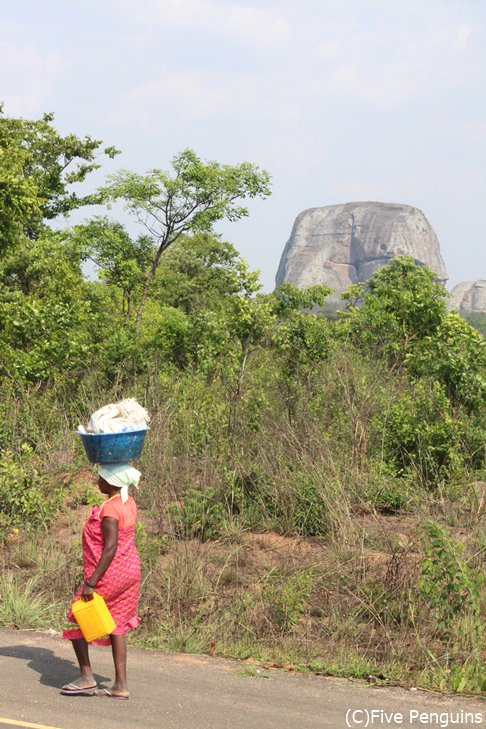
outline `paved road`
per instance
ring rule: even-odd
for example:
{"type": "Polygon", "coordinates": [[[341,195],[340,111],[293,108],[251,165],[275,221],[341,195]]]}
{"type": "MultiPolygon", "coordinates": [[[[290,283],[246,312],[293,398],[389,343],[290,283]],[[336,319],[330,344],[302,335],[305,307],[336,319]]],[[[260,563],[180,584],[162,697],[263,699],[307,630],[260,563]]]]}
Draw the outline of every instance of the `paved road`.
{"type": "MultiPolygon", "coordinates": [[[[125,702],[99,697],[66,697],[59,694],[59,686],[74,679],[77,675],[70,644],[55,636],[34,632],[22,632],[0,629],[0,729],[19,726],[64,729],[139,729],[159,727],[166,729],[339,729],[349,726],[422,728],[445,727],[447,719],[450,729],[486,727],[486,701],[443,697],[421,692],[371,686],[348,680],[265,671],[251,676],[245,663],[202,656],[175,655],[133,648],[129,648],[129,675],[131,698],[125,702]],[[422,718],[413,712],[424,712],[422,718]]],[[[110,648],[92,647],[92,661],[99,684],[108,686],[113,673],[110,648]]]]}

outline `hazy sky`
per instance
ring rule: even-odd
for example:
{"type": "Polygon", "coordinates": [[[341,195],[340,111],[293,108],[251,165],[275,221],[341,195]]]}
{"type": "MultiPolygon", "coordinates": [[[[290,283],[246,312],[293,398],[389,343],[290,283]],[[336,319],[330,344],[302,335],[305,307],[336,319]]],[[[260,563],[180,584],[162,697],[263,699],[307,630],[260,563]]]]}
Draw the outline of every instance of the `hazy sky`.
{"type": "Polygon", "coordinates": [[[89,134],[123,150],[123,154],[106,166],[106,173],[121,166],[142,171],[155,167],[168,168],[171,156],[189,146],[204,158],[232,164],[248,160],[272,172],[273,197],[250,203],[251,218],[218,229],[261,274],[266,289],[272,288],[280,256],[296,215],[305,208],[338,203],[369,200],[410,204],[421,208],[436,231],[452,286],[462,280],[486,278],[486,1],[480,0],[258,0],[27,0],[0,0],[0,93],[7,114],[32,117],[54,110],[59,131],[89,134]]]}

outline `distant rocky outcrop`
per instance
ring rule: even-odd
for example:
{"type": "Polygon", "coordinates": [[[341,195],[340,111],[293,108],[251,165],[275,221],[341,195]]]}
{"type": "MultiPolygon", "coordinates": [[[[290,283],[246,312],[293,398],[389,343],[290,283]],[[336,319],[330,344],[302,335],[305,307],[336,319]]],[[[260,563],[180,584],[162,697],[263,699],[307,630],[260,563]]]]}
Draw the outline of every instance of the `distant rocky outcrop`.
{"type": "Polygon", "coordinates": [[[458,284],[452,289],[449,303],[449,309],[456,309],[460,312],[465,313],[486,313],[486,280],[471,281],[463,282],[458,284]]]}
{"type": "Polygon", "coordinates": [[[295,221],[290,238],[284,249],[276,276],[276,285],[287,281],[303,286],[327,283],[335,293],[328,299],[332,302],[339,302],[339,296],[350,284],[366,280],[377,270],[385,265],[395,256],[409,255],[418,263],[426,265],[436,273],[437,279],[443,282],[447,281],[447,274],[436,235],[422,212],[416,208],[406,205],[375,202],[356,202],[309,209],[299,214],[295,221]]]}

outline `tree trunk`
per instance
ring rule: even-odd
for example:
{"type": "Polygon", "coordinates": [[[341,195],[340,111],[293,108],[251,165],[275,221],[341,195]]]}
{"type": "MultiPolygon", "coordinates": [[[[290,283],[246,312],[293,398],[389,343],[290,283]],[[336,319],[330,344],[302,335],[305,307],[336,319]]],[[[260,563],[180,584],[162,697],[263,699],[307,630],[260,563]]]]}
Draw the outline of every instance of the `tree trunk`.
{"type": "Polygon", "coordinates": [[[161,241],[150,270],[146,274],[142,290],[142,293],[136,316],[136,332],[138,333],[140,329],[142,317],[151,284],[155,276],[160,260],[162,254],[184,231],[184,229],[179,230],[175,235],[170,227],[168,228],[161,241]]]}
{"type": "Polygon", "coordinates": [[[230,393],[230,403],[227,433],[230,438],[236,432],[237,410],[238,402],[240,398],[243,380],[247,361],[249,354],[248,346],[245,346],[243,350],[239,373],[235,386],[230,393]]]}
{"type": "Polygon", "coordinates": [[[152,268],[147,274],[143,286],[142,293],[136,316],[136,332],[138,333],[140,330],[142,316],[151,283],[153,279],[155,274],[155,270],[152,268]]]}

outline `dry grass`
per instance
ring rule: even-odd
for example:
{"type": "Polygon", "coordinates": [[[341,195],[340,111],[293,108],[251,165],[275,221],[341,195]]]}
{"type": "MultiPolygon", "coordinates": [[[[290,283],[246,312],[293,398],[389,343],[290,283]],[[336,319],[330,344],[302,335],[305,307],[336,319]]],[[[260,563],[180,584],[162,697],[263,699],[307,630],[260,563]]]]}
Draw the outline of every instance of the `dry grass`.
{"type": "MultiPolygon", "coordinates": [[[[440,672],[447,688],[447,665],[442,656],[443,646],[430,619],[416,600],[416,586],[421,557],[416,536],[422,515],[401,517],[365,513],[355,517],[352,539],[336,541],[332,538],[311,539],[274,533],[241,532],[237,541],[223,538],[204,542],[161,537],[155,522],[141,513],[146,524],[142,554],[144,574],[140,611],[144,623],[132,639],[147,645],[180,651],[220,653],[277,665],[300,665],[321,672],[342,675],[386,677],[394,681],[412,681],[432,685],[440,672]]],[[[63,540],[25,535],[4,549],[4,575],[10,573],[27,582],[42,576],[42,583],[51,585],[49,600],[66,605],[77,581],[72,572],[79,570],[79,533],[88,507],[80,507],[58,522],[63,540]]],[[[39,625],[45,625],[45,613],[41,617],[39,625]]]]}
{"type": "MultiPolygon", "coordinates": [[[[206,382],[197,392],[171,390],[162,397],[158,385],[141,397],[152,412],[152,428],[141,465],[144,476],[137,498],[142,524],[138,534],[143,566],[143,577],[140,612],[144,622],[132,638],[145,644],[177,650],[211,652],[285,664],[291,663],[341,675],[382,675],[398,680],[457,689],[450,665],[466,665],[469,658],[443,640],[415,585],[424,553],[418,536],[423,523],[431,517],[449,526],[454,539],[465,544],[464,558],[470,565],[483,565],[486,553],[484,495],[484,481],[455,485],[459,495],[425,492],[419,485],[388,476],[382,460],[371,461],[370,454],[380,453],[388,397],[380,401],[383,384],[377,377],[363,396],[363,382],[358,373],[342,367],[340,380],[325,372],[323,394],[317,393],[312,410],[305,405],[290,423],[277,409],[262,411],[257,429],[248,428],[248,413],[237,418],[248,404],[243,395],[234,414],[233,431],[229,438],[216,383],[206,382]],[[207,530],[196,540],[190,532],[193,517],[206,520],[207,530]],[[192,490],[195,495],[186,523],[180,516],[192,490]]],[[[39,575],[50,585],[50,600],[68,604],[81,572],[79,543],[82,525],[91,508],[90,471],[77,469],[75,460],[68,466],[60,455],[63,446],[73,459],[74,439],[61,422],[48,469],[68,482],[67,508],[50,527],[48,537],[22,533],[18,541],[6,542],[3,549],[4,573],[20,575],[26,580],[39,575]]]]}

